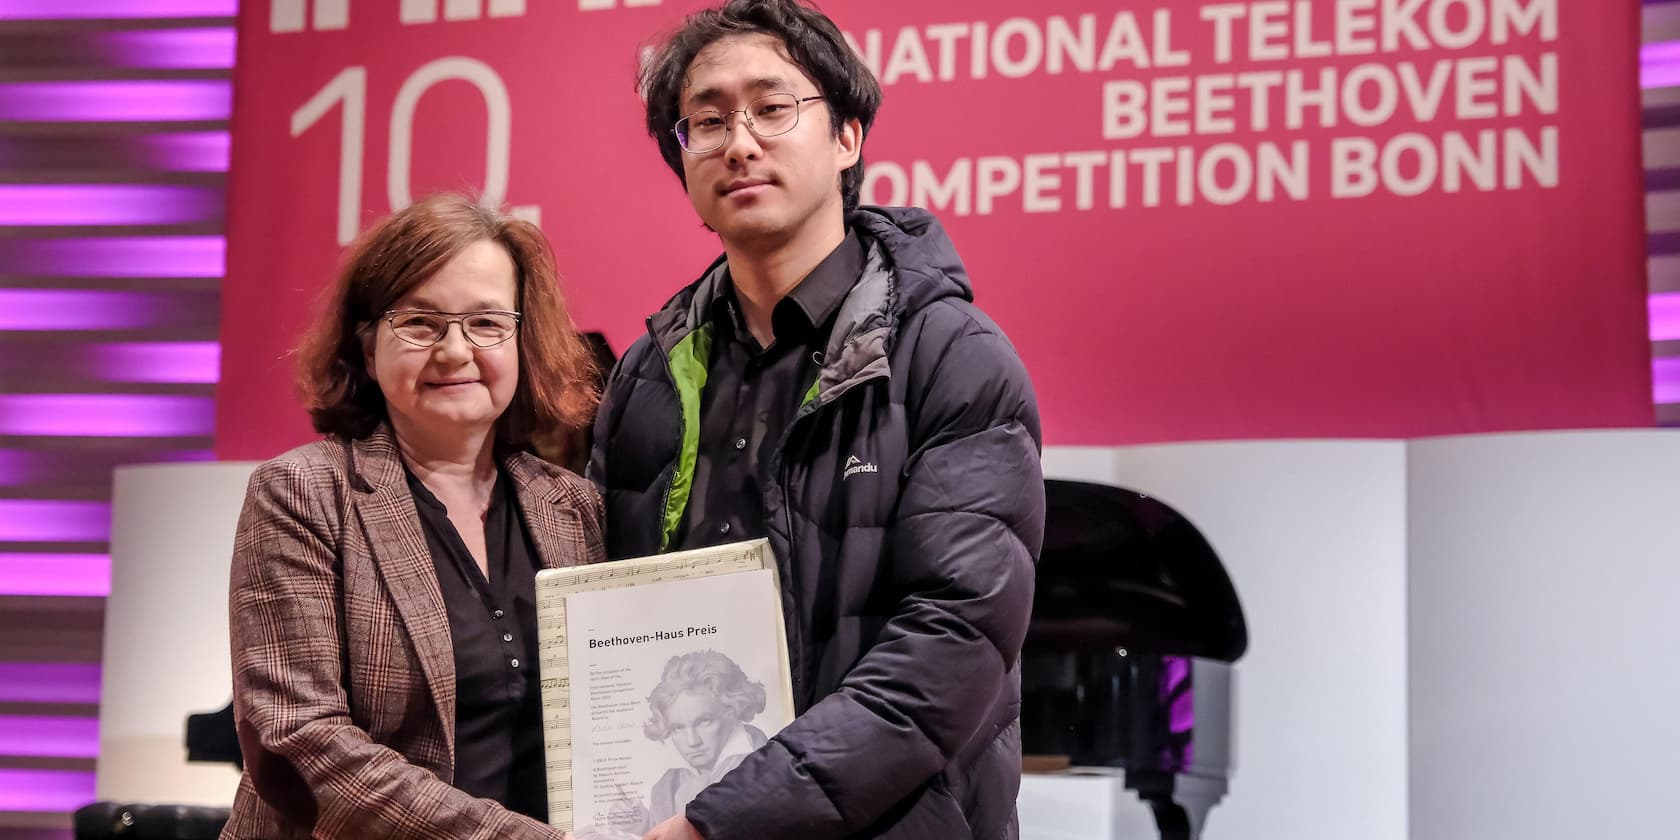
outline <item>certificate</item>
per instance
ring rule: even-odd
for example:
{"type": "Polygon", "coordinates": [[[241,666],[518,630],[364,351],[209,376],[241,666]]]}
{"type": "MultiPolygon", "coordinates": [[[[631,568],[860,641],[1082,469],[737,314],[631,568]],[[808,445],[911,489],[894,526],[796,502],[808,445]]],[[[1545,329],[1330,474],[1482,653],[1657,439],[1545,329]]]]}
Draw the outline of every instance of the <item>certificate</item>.
{"type": "Polygon", "coordinates": [[[767,540],[756,541],[538,573],[537,584],[545,744],[551,825],[589,840],[637,838],[654,825],[682,811],[698,792],[727,773],[794,718],[780,588],[767,540]]]}

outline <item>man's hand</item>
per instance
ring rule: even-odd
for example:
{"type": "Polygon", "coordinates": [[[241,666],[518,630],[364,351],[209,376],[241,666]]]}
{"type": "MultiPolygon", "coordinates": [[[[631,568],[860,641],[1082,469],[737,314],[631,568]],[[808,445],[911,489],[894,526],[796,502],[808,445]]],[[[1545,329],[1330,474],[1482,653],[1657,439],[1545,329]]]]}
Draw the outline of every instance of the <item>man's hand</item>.
{"type": "Polygon", "coordinates": [[[677,815],[657,825],[644,836],[643,840],[705,840],[702,836],[683,815],[677,815]]]}

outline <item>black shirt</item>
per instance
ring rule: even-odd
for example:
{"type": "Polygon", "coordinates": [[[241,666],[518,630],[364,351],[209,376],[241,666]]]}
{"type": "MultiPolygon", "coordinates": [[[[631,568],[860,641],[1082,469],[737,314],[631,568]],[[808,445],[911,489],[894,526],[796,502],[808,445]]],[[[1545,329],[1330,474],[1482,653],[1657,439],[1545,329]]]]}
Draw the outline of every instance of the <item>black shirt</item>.
{"type": "Polygon", "coordinates": [[[861,276],[866,253],[855,231],[849,231],[845,239],[772,309],[773,341],[762,348],[742,320],[732,282],[726,282],[713,306],[714,339],[701,401],[700,431],[694,479],[682,525],[673,542],[676,549],[689,549],[765,536],[763,471],[821,368],[822,355],[841,304],[861,276]]]}
{"type": "Polygon", "coordinates": [[[448,516],[447,509],[412,472],[406,476],[434,563],[448,615],[456,673],[457,695],[454,787],[472,795],[495,800],[511,810],[544,822],[548,820],[542,739],[534,580],[538,565],[508,477],[499,473],[484,521],[489,578],[487,582],[448,516]]]}

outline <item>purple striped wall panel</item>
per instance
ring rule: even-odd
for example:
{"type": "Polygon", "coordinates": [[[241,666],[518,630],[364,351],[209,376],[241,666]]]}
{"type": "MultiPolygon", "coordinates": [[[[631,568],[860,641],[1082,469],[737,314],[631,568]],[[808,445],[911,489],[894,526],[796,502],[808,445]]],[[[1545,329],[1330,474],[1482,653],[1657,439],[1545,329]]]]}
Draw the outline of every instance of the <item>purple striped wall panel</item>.
{"type": "Polygon", "coordinates": [[[125,463],[208,459],[218,365],[216,284],[224,271],[224,212],[236,0],[0,0],[0,54],[21,73],[0,84],[0,123],[30,123],[25,131],[0,131],[0,296],[0,600],[0,635],[8,639],[0,658],[0,811],[60,814],[66,827],[69,812],[94,799],[94,773],[50,768],[89,760],[97,751],[97,719],[68,715],[65,708],[99,703],[99,614],[109,587],[110,470],[125,463]],[[100,130],[104,123],[147,123],[143,129],[100,130]]]}

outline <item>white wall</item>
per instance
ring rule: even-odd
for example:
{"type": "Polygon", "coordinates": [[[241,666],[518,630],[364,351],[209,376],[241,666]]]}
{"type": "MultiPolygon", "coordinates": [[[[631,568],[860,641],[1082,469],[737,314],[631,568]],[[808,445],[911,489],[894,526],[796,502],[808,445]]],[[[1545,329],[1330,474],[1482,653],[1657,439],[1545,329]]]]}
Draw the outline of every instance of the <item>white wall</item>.
{"type": "Polygon", "coordinates": [[[1560,840],[1677,837],[1671,806],[1680,753],[1680,490],[1680,430],[1508,435],[1420,441],[1410,448],[1411,814],[1414,836],[1423,840],[1560,840]]]}
{"type": "Polygon", "coordinates": [[[106,612],[96,793],[99,800],[214,805],[230,805],[240,775],[232,766],[185,762],[184,730],[187,714],[220,710],[231,698],[231,673],[227,612],[229,569],[235,526],[253,463],[217,463],[122,467],[115,472],[111,545],[112,584],[106,612]]]}
{"type": "MultiPolygon", "coordinates": [[[[1052,448],[1045,453],[1046,476],[1106,482],[1155,496],[1184,514],[1205,536],[1228,568],[1247,617],[1251,647],[1236,669],[1236,769],[1228,797],[1212,810],[1204,836],[1209,840],[1392,840],[1407,839],[1405,592],[1405,448],[1398,441],[1287,441],[1158,445],[1112,449],[1052,448]]],[[[1023,840],[1034,840],[1024,819],[1023,840]]]]}

